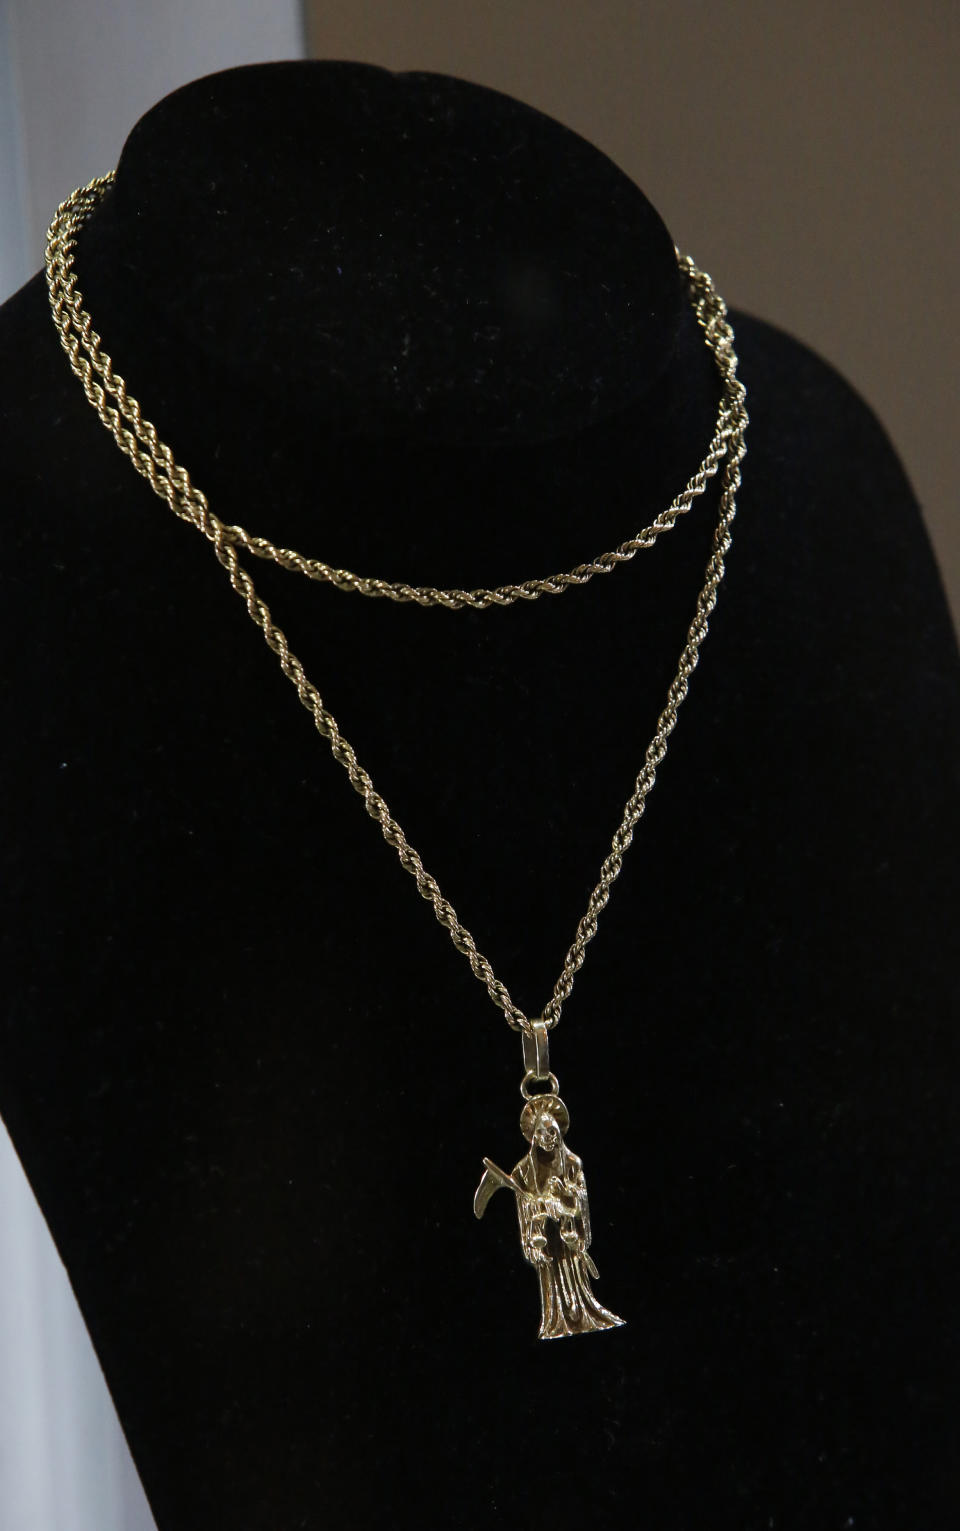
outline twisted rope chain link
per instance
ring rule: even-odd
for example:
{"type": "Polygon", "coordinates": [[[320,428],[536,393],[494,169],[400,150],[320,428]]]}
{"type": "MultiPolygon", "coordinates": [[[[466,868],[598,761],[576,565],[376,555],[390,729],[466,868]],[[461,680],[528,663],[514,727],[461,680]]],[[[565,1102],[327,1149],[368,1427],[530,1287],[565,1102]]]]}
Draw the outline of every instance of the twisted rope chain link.
{"type": "Polygon", "coordinates": [[[696,314],[721,376],[722,396],[717,428],[706,457],[684,490],[653,523],[616,549],[561,575],[494,588],[469,591],[393,583],[336,569],[220,521],[128,391],[85,310],[73,263],[78,232],[114,181],[113,172],[75,191],[58,209],[47,235],[46,271],[52,314],[64,350],[90,404],[121,450],[175,515],[191,524],[211,543],[216,557],[323,739],[406,871],[493,1002],[514,1029],[530,1032],[532,1022],[518,1007],[397,822],[294,653],[238,557],[237,548],[343,590],[428,606],[481,609],[557,594],[616,568],[669,529],[720,469],[719,515],[705,576],[674,679],[621,820],[543,1016],[548,1028],[556,1025],[594,935],[664,757],[715,606],[731,538],[748,420],[726,308],[710,279],[688,257],[677,255],[696,314]]]}
{"type": "MultiPolygon", "coordinates": [[[[566,572],[497,587],[469,590],[410,585],[357,574],[278,546],[238,525],[223,525],[224,540],[250,554],[349,592],[427,606],[482,609],[558,594],[630,561],[686,513],[717,472],[726,455],[729,432],[737,413],[738,402],[715,348],[720,335],[709,327],[711,317],[723,318],[724,308],[709,279],[690,262],[681,262],[691,301],[706,331],[707,344],[715,354],[724,384],[714,434],[704,459],[680,494],[646,527],[616,548],[566,572]]],[[[172,479],[180,501],[176,514],[199,525],[203,517],[204,498],[158,437],[154,425],[143,418],[138,401],[129,394],[83,307],[72,266],[76,233],[113,183],[112,173],[78,190],[59,208],[48,233],[57,288],[58,324],[62,329],[65,316],[102,387],[160,473],[172,479]]],[[[119,422],[100,413],[119,443],[119,422]]]]}

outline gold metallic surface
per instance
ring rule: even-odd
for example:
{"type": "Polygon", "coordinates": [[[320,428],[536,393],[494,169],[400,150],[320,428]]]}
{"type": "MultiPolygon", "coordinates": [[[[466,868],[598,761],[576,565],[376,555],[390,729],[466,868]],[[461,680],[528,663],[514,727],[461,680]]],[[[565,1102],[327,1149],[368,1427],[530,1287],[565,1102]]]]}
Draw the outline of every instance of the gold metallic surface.
{"type": "MultiPolygon", "coordinates": [[[[705,324],[708,345],[715,355],[724,383],[716,428],[704,460],[678,496],[654,521],[617,547],[565,572],[488,589],[449,589],[393,582],[336,568],[291,549],[277,547],[265,537],[253,535],[240,525],[220,525],[223,542],[344,591],[424,606],[441,605],[449,609],[501,607],[586,584],[595,576],[609,573],[667,532],[705,489],[727,455],[730,431],[740,404],[717,349],[723,334],[705,324]]],[[[100,396],[87,395],[122,448],[156,488],[152,472],[168,478],[176,491],[177,505],[171,504],[176,513],[200,526],[206,502],[141,412],[139,402],[129,394],[84,310],[71,264],[77,231],[113,184],[112,172],[77,190],[59,209],[47,237],[53,252],[52,265],[48,249],[48,277],[56,286],[57,321],[72,361],[83,352],[92,370],[82,376],[86,386],[93,377],[117,405],[104,413],[100,396]],[[140,447],[125,444],[121,420],[125,421],[140,447]],[[71,352],[70,330],[76,338],[79,350],[71,352]],[[152,471],[142,454],[153,463],[152,471]]],[[[708,280],[678,255],[695,306],[702,303],[706,315],[716,299],[708,280]]]]}
{"type": "Polygon", "coordinates": [[[484,1172],[474,1198],[475,1217],[482,1218],[493,1195],[499,1188],[509,1188],[515,1193],[523,1257],[538,1271],[541,1305],[540,1339],[549,1339],[619,1327],[625,1322],[598,1302],[590,1283],[599,1276],[589,1251],[592,1238],[588,1198],[582,1162],[566,1145],[563,1138],[570,1122],[553,1080],[551,1092],[530,1098],[521,1115],[521,1128],[531,1147],[509,1175],[486,1157],[484,1172]]]}
{"type": "Polygon", "coordinates": [[[550,1064],[549,1030],[556,1025],[606,905],[663,760],[705,638],[729,550],[747,426],[745,391],[736,376],[737,363],[725,306],[708,277],[676,252],[691,301],[722,380],[718,429],[703,464],[671,506],[633,539],[568,573],[497,588],[468,591],[391,583],[338,570],[220,521],[128,391],[85,310],[73,263],[77,233],[113,182],[112,174],[79,189],[59,208],[48,233],[46,268],[52,314],[64,349],[88,399],[122,451],[176,515],[196,528],[212,545],[216,557],[334,757],[439,921],[511,1026],[523,1032],[522,1128],[531,1148],[508,1175],[487,1158],[473,1208],[479,1219],[497,1188],[508,1187],[515,1193],[523,1255],[539,1274],[542,1339],[619,1327],[624,1321],[598,1303],[590,1285],[598,1273],[590,1255],[590,1214],[582,1162],[563,1142],[570,1121],[550,1064]],[[520,1010],[395,819],[299,661],[238,557],[237,548],[346,591],[450,609],[482,609],[564,592],[624,563],[674,525],[717,471],[722,475],[718,518],[703,586],[665,705],[593,891],[543,1015],[532,1021],[520,1010]]]}
{"type": "Polygon", "coordinates": [[[460,591],[394,584],[335,570],[220,521],[128,391],[85,310],[73,261],[78,232],[114,181],[112,172],[75,191],[59,208],[47,234],[46,267],[52,314],[62,345],[92,407],[137,470],[178,517],[195,527],[212,545],[214,554],[312,720],[388,843],[491,998],[513,1028],[531,1034],[535,1025],[518,1007],[397,822],[294,653],[238,557],[237,548],[347,590],[425,605],[482,608],[564,591],[614,569],[674,524],[718,470],[721,482],[718,519],[704,581],[673,681],[639,772],[542,1019],[546,1029],[555,1026],[594,935],[664,757],[707,631],[729,550],[747,426],[744,388],[736,377],[737,361],[725,306],[709,278],[687,257],[677,256],[699,324],[721,375],[722,394],[716,434],[704,463],[675,501],[647,528],[619,548],[565,574],[492,590],[460,591]]]}
{"type": "Polygon", "coordinates": [[[522,1035],[523,1057],[525,1073],[524,1082],[545,1080],[551,1077],[549,1051],[549,1033],[545,1023],[541,1018],[531,1022],[528,1030],[524,1030],[522,1035]]]}

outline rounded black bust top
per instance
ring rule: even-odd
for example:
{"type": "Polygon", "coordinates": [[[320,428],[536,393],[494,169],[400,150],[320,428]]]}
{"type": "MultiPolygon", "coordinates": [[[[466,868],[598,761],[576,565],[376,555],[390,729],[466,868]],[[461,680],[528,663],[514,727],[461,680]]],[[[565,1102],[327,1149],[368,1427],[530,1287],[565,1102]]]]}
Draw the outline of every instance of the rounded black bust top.
{"type": "Polygon", "coordinates": [[[531,443],[575,433],[650,396],[671,359],[683,306],[670,237],[657,214],[622,172],[583,139],[500,93],[436,75],[404,74],[347,63],[324,66],[322,90],[313,65],[287,66],[282,98],[275,98],[272,73],[254,69],[188,85],[150,111],[132,132],[119,159],[115,213],[123,244],[117,263],[143,318],[154,317],[172,342],[248,387],[301,410],[338,432],[386,439],[531,443]]]}
{"type": "Polygon", "coordinates": [[[83,233],[76,259],[81,288],[120,372],[201,485],[209,462],[225,501],[258,504],[259,530],[277,541],[324,537],[319,556],[352,566],[375,551],[381,573],[419,583],[501,583],[574,564],[624,540],[675,495],[701,460],[711,435],[719,396],[716,373],[686,298],[670,238],[658,214],[624,174],[582,138],[501,93],[435,74],[402,74],[351,63],[248,67],[192,83],[159,103],[134,128],[119,160],[115,188],[83,233]],[[349,507],[364,504],[363,527],[349,507]],[[477,541],[464,551],[468,523],[477,541]]]}
{"type": "MultiPolygon", "coordinates": [[[[537,1277],[522,1261],[508,1192],[476,1223],[471,1206],[485,1154],[507,1169],[521,1153],[520,1046],[367,818],[202,540],[150,491],[102,428],[61,352],[39,276],[0,311],[0,449],[4,464],[0,720],[0,1109],[65,1261],[161,1531],[366,1531],[388,1518],[429,1528],[776,1531],[953,1527],[948,1338],[955,1328],[957,988],[943,953],[953,951],[960,721],[957,651],[915,499],[880,424],[831,367],[767,324],[733,316],[751,423],[733,545],[709,634],[648,808],[550,1049],[590,1196],[598,1300],[627,1321],[608,1333],[537,1343],[537,1277]]],[[[187,86],[156,106],[130,133],[112,189],[77,241],[78,284],[116,367],[220,518],[364,574],[467,587],[553,573],[621,542],[668,505],[701,461],[715,425],[719,379],[684,294],[670,237],[641,192],[595,148],[527,106],[464,81],[342,62],[237,69],[187,86]]],[[[663,706],[711,549],[717,483],[635,562],[562,597],[460,614],[361,600],[256,563],[255,583],[430,870],[528,1014],[545,1004],[663,706]]]]}

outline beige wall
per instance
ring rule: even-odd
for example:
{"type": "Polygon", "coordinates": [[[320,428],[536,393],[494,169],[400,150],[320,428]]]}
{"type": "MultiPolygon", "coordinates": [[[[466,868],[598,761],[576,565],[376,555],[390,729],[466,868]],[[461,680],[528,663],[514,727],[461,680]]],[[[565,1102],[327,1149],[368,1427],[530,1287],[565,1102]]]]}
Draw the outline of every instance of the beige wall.
{"type": "Polygon", "coordinates": [[[307,0],[308,49],[316,57],[363,59],[397,69],[425,68],[462,76],[506,91],[558,118],[602,148],[646,191],[678,242],[706,266],[729,301],[789,329],[833,362],[871,402],[895,441],[920,497],[955,610],[960,615],[960,524],[957,398],[960,394],[960,342],[956,317],[960,115],[960,9],[953,0],[732,0],[649,0],[471,0],[307,0]]]}

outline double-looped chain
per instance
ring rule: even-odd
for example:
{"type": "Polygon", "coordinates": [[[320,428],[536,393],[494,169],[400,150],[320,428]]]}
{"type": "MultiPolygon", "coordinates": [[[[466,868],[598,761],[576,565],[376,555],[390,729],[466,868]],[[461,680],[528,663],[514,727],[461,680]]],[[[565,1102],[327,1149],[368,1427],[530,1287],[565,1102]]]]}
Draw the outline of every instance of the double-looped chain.
{"type": "Polygon", "coordinates": [[[58,209],[47,235],[46,268],[52,314],[64,349],[88,399],[122,451],[177,516],[194,526],[211,544],[230,581],[329,748],[417,888],[510,1025],[529,1034],[534,1023],[518,1007],[397,822],[287,642],[238,557],[238,549],[349,592],[450,609],[484,609],[562,592],[617,569],[676,523],[716,473],[720,472],[719,514],[705,576],[674,679],[597,882],[542,1017],[547,1029],[556,1025],[606,905],[663,760],[705,638],[730,547],[748,419],[726,307],[709,278],[688,257],[677,255],[691,303],[721,377],[721,399],[716,430],[703,462],[678,497],[652,523],[617,548],[567,572],[490,589],[460,590],[395,583],[338,569],[220,521],[127,389],[86,312],[73,263],[78,232],[114,182],[112,173],[74,192],[58,209]]]}

